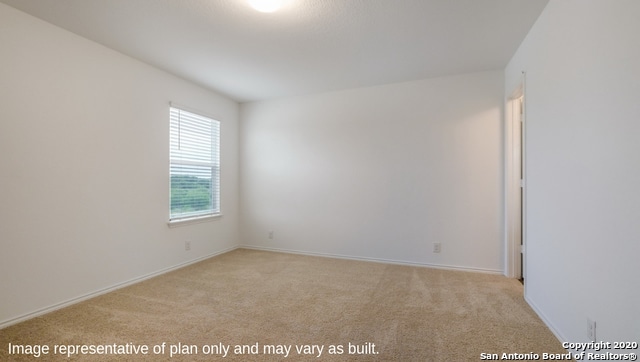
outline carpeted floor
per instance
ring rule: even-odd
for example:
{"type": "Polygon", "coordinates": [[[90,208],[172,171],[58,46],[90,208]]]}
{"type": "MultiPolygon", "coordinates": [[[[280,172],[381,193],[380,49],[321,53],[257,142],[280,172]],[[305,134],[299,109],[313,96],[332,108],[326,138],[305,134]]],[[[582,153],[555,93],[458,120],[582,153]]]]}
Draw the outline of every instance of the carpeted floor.
{"type": "Polygon", "coordinates": [[[523,299],[523,287],[518,281],[495,275],[404,266],[239,249],[193,265],[13,326],[0,330],[0,361],[135,361],[139,360],[182,361],[226,360],[239,361],[478,361],[483,353],[565,353],[559,342],[523,299]],[[40,349],[40,357],[35,357],[38,348],[49,348],[46,354],[40,349]]]}

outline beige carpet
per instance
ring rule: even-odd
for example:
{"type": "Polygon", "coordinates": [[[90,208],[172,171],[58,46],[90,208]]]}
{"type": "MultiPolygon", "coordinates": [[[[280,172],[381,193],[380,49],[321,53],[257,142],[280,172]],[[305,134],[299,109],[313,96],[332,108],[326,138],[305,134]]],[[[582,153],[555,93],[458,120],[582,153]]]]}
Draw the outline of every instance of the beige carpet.
{"type": "Polygon", "coordinates": [[[494,275],[423,268],[240,249],[43,316],[0,330],[0,361],[7,361],[109,361],[162,360],[181,361],[222,360],[245,361],[478,361],[482,353],[539,353],[565,353],[559,342],[524,301],[522,285],[518,281],[494,275]],[[37,346],[49,346],[49,353],[34,357],[37,346]],[[135,354],[133,348],[149,347],[147,355],[135,354]],[[57,346],[85,346],[84,354],[80,347],[54,351],[57,346]],[[233,353],[236,345],[245,345],[244,354],[233,353]],[[295,346],[318,345],[323,349],[304,347],[298,352],[295,346]],[[171,356],[171,345],[181,353],[171,356]],[[14,354],[9,354],[9,342],[14,347],[14,354]],[[223,357],[225,346],[229,346],[227,357],[223,357]],[[106,345],[114,350],[99,350],[106,345]]]}

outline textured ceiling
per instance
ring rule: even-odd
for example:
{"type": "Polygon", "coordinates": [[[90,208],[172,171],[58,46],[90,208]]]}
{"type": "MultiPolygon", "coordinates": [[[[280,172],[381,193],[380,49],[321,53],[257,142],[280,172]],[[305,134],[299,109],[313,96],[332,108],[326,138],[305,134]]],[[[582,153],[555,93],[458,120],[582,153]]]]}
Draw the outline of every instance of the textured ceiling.
{"type": "Polygon", "coordinates": [[[549,0],[289,0],[279,12],[267,14],[254,11],[244,0],[1,0],[2,2],[85,37],[228,96],[241,102],[413,80],[467,72],[503,69],[549,0]]]}

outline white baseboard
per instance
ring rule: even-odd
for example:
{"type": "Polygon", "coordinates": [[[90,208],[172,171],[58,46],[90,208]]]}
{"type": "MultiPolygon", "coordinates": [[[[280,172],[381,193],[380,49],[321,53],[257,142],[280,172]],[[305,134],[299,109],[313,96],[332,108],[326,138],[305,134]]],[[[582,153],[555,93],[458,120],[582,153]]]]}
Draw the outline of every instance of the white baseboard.
{"type": "Polygon", "coordinates": [[[187,266],[211,258],[234,250],[239,248],[239,246],[235,246],[230,248],[203,256],[183,263],[154,272],[120,283],[115,284],[108,287],[73,298],[56,304],[39,309],[35,311],[6,320],[0,322],[0,329],[37,317],[74,304],[120,289],[143,281],[187,266]]]}
{"type": "MultiPolygon", "coordinates": [[[[537,306],[534,302],[530,300],[525,293],[524,299],[534,311],[543,322],[551,331],[555,336],[561,343],[569,340],[564,336],[562,334],[555,326],[537,306]]],[[[570,352],[575,352],[574,350],[570,352]]],[[[571,350],[567,350],[568,352],[571,350]]]]}
{"type": "Polygon", "coordinates": [[[473,272],[477,272],[491,274],[503,275],[503,271],[490,269],[467,267],[437,264],[427,263],[420,263],[396,260],[388,259],[364,257],[325,253],[312,252],[289,249],[266,247],[250,245],[242,245],[238,248],[278,252],[303,255],[325,257],[342,259],[364,261],[411,266],[435,268],[440,269],[473,272]]]}

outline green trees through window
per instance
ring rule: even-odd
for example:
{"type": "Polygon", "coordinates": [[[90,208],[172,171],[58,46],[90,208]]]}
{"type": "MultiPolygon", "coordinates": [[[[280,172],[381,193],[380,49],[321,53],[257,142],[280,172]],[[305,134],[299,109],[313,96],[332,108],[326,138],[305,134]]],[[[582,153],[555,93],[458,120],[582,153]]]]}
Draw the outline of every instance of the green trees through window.
{"type": "Polygon", "coordinates": [[[206,210],[211,208],[212,201],[211,184],[211,179],[205,179],[187,175],[171,175],[171,214],[185,213],[189,213],[206,210]]]}

